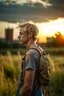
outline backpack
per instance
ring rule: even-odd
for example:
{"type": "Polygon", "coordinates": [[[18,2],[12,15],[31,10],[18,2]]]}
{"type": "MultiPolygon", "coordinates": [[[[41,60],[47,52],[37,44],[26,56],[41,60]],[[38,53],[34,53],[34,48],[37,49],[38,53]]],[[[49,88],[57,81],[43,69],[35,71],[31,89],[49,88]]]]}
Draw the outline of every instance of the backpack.
{"type": "Polygon", "coordinates": [[[30,49],[35,49],[37,52],[38,50],[38,52],[40,55],[40,62],[39,60],[40,64],[38,64],[38,74],[39,78],[38,76],[39,82],[40,84],[44,86],[47,86],[49,84],[50,78],[50,63],[48,58],[47,57],[46,53],[45,52],[41,47],[37,46],[38,47],[34,47],[30,49]]]}

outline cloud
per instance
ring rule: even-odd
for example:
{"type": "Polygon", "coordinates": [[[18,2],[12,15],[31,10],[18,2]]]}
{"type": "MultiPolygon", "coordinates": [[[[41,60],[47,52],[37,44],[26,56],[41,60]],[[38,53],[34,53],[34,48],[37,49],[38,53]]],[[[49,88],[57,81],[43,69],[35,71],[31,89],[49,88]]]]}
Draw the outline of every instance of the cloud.
{"type": "Polygon", "coordinates": [[[51,2],[52,6],[45,6],[48,8],[46,8],[43,6],[42,5],[40,2],[40,1],[44,2],[41,0],[30,0],[32,1],[28,0],[7,0],[10,1],[15,1],[16,3],[16,4],[9,4],[8,6],[1,3],[0,4],[1,5],[0,8],[0,20],[5,21],[20,22],[27,21],[31,20],[37,22],[47,22],[48,20],[60,18],[64,18],[64,2],[63,4],[64,0],[62,3],[61,0],[45,0],[44,5],[46,4],[50,4],[51,2]],[[30,2],[33,2],[34,6],[33,5],[32,7],[30,2]],[[20,1],[24,3],[22,3],[21,2],[22,5],[19,4],[20,2],[20,1]],[[27,3],[24,2],[29,2],[27,3]],[[18,2],[18,5],[17,3],[18,2]]]}
{"type": "Polygon", "coordinates": [[[54,7],[58,9],[63,9],[64,11],[64,0],[48,0],[49,3],[53,4],[53,8],[54,7]]]}
{"type": "Polygon", "coordinates": [[[16,3],[20,4],[23,3],[27,3],[27,0],[16,0],[16,3]]]}
{"type": "Polygon", "coordinates": [[[33,5],[36,3],[40,3],[41,4],[45,7],[51,6],[53,5],[49,3],[48,0],[0,0],[0,3],[2,1],[7,5],[12,4],[16,4],[14,3],[18,4],[22,4],[21,5],[25,3],[31,3],[33,5]]]}
{"type": "Polygon", "coordinates": [[[33,3],[31,4],[39,3],[43,5],[45,7],[53,5],[49,3],[48,4],[48,0],[43,1],[45,0],[41,1],[43,0],[24,0],[22,1],[20,0],[15,1],[20,4],[21,3],[33,3]]]}
{"type": "Polygon", "coordinates": [[[44,7],[51,6],[53,5],[49,3],[48,0],[42,0],[44,1],[40,0],[30,0],[34,3],[38,3],[37,2],[42,4],[44,7]]]}

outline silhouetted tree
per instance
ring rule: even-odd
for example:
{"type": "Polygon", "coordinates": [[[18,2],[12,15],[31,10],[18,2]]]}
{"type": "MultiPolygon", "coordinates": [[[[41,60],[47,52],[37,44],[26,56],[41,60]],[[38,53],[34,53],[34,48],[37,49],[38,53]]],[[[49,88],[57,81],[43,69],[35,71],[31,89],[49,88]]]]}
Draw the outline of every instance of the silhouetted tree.
{"type": "Polygon", "coordinates": [[[58,32],[54,35],[56,36],[51,38],[51,42],[47,42],[47,46],[50,47],[64,47],[64,36],[59,32],[58,32]]]}

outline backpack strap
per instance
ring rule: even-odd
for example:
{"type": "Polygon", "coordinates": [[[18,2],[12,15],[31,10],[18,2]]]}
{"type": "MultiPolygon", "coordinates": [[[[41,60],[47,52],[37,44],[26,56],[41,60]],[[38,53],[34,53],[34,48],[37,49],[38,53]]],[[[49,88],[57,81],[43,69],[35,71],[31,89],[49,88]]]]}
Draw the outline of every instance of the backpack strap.
{"type": "Polygon", "coordinates": [[[33,47],[28,50],[33,49],[34,49],[38,52],[41,57],[42,53],[44,53],[44,51],[41,47],[37,46],[35,47],[33,47]]]}
{"type": "Polygon", "coordinates": [[[36,50],[39,54],[41,57],[41,55],[40,51],[36,48],[29,48],[32,49],[36,50]]]}

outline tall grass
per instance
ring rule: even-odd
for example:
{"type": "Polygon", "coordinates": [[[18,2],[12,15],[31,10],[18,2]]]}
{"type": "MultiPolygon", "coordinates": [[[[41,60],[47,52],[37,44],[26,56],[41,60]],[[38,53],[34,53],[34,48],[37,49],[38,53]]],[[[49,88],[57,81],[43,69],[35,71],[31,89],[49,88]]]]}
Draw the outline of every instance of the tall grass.
{"type": "Polygon", "coordinates": [[[64,56],[51,56],[51,59],[49,55],[49,59],[50,61],[53,60],[53,62],[51,62],[51,65],[54,65],[53,68],[51,69],[52,72],[51,72],[51,80],[50,80],[50,83],[49,86],[46,88],[46,96],[64,96],[64,56]],[[54,62],[54,63],[53,63],[54,62]]]}
{"type": "Polygon", "coordinates": [[[9,51],[8,54],[5,56],[1,55],[0,58],[0,96],[15,96],[17,88],[17,83],[20,71],[21,65],[21,59],[22,57],[19,52],[18,55],[11,55],[11,54],[9,51]]]}
{"type": "MultiPolygon", "coordinates": [[[[12,55],[9,51],[8,54],[4,56],[2,55],[0,55],[0,96],[15,96],[17,88],[18,81],[19,75],[21,68],[21,64],[23,55],[22,57],[18,51],[18,54],[16,55],[12,55]]],[[[45,95],[46,93],[46,96],[64,96],[64,56],[56,56],[50,55],[52,56],[48,55],[48,57],[51,63],[50,68],[51,66],[51,76],[50,85],[49,83],[48,87],[44,88],[46,89],[45,95]]]]}

